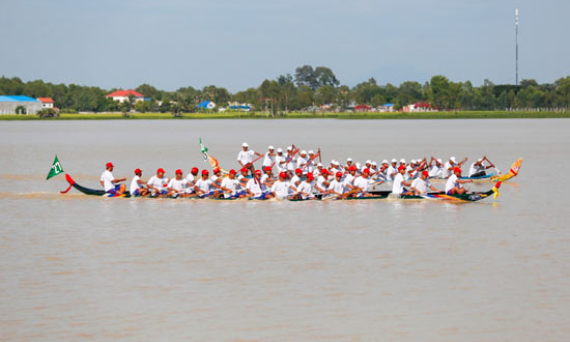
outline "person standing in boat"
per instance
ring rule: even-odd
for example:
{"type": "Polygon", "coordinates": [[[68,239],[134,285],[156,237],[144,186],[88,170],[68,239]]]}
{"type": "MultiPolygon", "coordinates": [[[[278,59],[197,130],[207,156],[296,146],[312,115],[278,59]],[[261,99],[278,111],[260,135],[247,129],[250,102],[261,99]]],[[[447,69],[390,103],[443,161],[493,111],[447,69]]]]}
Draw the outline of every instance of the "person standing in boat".
{"type": "Polygon", "coordinates": [[[253,163],[255,156],[261,157],[262,155],[250,149],[248,144],[244,142],[242,145],[242,151],[239,152],[237,158],[238,163],[243,167],[247,168],[253,173],[255,170],[253,163]]]}
{"type": "Polygon", "coordinates": [[[461,185],[467,183],[473,183],[473,180],[462,180],[460,179],[462,171],[459,167],[455,167],[453,171],[453,175],[451,175],[447,181],[445,190],[446,194],[450,195],[465,194],[467,190],[461,185]]]}
{"type": "Polygon", "coordinates": [[[145,185],[147,185],[145,181],[141,179],[142,175],[142,171],[138,168],[134,170],[135,175],[132,180],[129,188],[131,196],[137,197],[139,196],[143,197],[149,194],[149,192],[145,185]]]}
{"type": "Polygon", "coordinates": [[[481,177],[486,176],[486,170],[490,168],[495,168],[494,164],[490,162],[486,156],[485,156],[476,161],[476,162],[472,163],[469,170],[469,177],[481,177]],[[487,161],[489,165],[485,165],[485,161],[487,161]]]}
{"type": "Polygon", "coordinates": [[[101,184],[104,188],[105,192],[110,194],[114,196],[121,195],[125,192],[126,188],[125,184],[118,184],[118,183],[126,181],[126,178],[115,179],[112,173],[114,166],[110,161],[106,165],[106,170],[102,173],[100,181],[101,184]]]}
{"type": "Polygon", "coordinates": [[[156,175],[151,177],[147,183],[148,188],[152,195],[156,196],[159,195],[167,195],[167,187],[169,179],[164,177],[165,171],[163,168],[158,168],[156,175]]]}
{"type": "Polygon", "coordinates": [[[262,165],[265,170],[266,167],[270,167],[272,168],[275,163],[276,154],[274,150],[274,146],[270,145],[268,148],[268,152],[265,153],[264,158],[262,165]]]}
{"type": "Polygon", "coordinates": [[[411,185],[412,190],[413,190],[416,195],[423,195],[427,193],[427,189],[430,189],[435,192],[439,192],[439,190],[431,185],[431,184],[428,179],[429,177],[429,172],[425,170],[421,172],[420,176],[413,181],[411,185]]]}

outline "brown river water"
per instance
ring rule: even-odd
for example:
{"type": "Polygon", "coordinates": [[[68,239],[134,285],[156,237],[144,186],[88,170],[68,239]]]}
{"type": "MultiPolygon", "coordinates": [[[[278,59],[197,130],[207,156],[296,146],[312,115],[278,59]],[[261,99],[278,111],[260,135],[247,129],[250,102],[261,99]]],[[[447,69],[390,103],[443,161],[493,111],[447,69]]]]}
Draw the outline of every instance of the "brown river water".
{"type": "MultiPolygon", "coordinates": [[[[562,341],[570,339],[570,215],[566,172],[570,167],[570,119],[532,120],[350,121],[338,120],[220,120],[0,122],[0,341],[562,341]],[[115,177],[132,176],[133,169],[140,167],[146,180],[160,166],[171,176],[176,168],[205,167],[198,146],[199,136],[225,169],[234,168],[241,143],[247,141],[254,150],[264,152],[269,144],[284,148],[291,143],[306,149],[321,149],[325,161],[350,157],[358,161],[431,156],[475,159],[486,154],[504,173],[519,156],[524,158],[519,176],[501,187],[501,197],[462,205],[427,201],[227,202],[181,200],[121,199],[89,197],[72,190],[65,196],[58,193],[67,187],[63,176],[45,180],[56,153],[63,167],[81,184],[96,189],[106,161],[115,163],[115,177]]],[[[491,183],[468,185],[472,190],[489,190],[491,183]]]]}

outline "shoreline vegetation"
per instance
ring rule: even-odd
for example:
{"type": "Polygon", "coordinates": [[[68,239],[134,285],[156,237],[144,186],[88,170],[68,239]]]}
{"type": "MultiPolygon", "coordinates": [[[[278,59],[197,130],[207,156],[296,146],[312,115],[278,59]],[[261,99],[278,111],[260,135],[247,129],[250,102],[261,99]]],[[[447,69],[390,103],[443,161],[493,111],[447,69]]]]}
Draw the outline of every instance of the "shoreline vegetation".
{"type": "Polygon", "coordinates": [[[67,113],[61,113],[59,117],[43,118],[36,115],[0,115],[0,121],[12,121],[65,120],[161,120],[170,119],[175,120],[228,119],[346,119],[350,120],[369,119],[411,120],[416,119],[519,119],[530,118],[534,119],[547,118],[570,118],[570,111],[455,111],[442,111],[438,112],[419,112],[407,113],[395,112],[391,113],[373,112],[293,112],[272,114],[268,112],[231,112],[209,113],[179,113],[175,115],[171,113],[130,113],[126,115],[122,113],[91,113],[87,114],[67,113]]]}

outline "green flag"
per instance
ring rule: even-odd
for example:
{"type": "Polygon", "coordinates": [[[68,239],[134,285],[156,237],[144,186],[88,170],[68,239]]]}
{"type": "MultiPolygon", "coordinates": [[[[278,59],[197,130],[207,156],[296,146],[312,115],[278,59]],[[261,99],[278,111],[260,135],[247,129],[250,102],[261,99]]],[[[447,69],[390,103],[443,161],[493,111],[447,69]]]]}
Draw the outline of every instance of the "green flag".
{"type": "Polygon", "coordinates": [[[64,171],[58,159],[57,154],[56,156],[50,171],[46,179],[47,180],[64,172],[64,171]]]}

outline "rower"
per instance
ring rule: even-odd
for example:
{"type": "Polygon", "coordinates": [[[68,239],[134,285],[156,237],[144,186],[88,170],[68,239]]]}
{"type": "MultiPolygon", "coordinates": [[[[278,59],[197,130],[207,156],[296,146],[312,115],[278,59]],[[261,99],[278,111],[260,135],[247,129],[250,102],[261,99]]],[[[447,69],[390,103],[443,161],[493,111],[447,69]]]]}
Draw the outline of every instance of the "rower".
{"type": "Polygon", "coordinates": [[[370,178],[370,176],[371,170],[368,168],[364,168],[361,176],[356,178],[354,181],[354,190],[358,191],[357,197],[367,197],[372,196],[368,193],[368,189],[372,186],[373,186],[377,183],[382,183],[383,181],[376,182],[370,178]]]}
{"type": "Polygon", "coordinates": [[[414,160],[411,160],[409,165],[407,166],[406,170],[405,179],[408,180],[416,178],[418,169],[419,169],[419,165],[418,161],[414,160]]]}
{"type": "Polygon", "coordinates": [[[363,167],[358,169],[362,172],[363,172],[364,169],[367,168],[370,170],[374,169],[373,168],[372,165],[372,161],[370,160],[366,160],[366,161],[363,167]]]}
{"type": "Polygon", "coordinates": [[[303,175],[303,172],[301,168],[297,168],[295,171],[295,175],[291,178],[290,182],[290,186],[293,191],[296,192],[297,192],[297,186],[299,186],[301,179],[303,175]]]}
{"type": "Polygon", "coordinates": [[[287,149],[286,159],[284,165],[284,167],[290,176],[292,176],[293,172],[294,171],[296,167],[296,163],[294,159],[294,155],[295,153],[292,146],[288,146],[287,149]]]}
{"type": "Polygon", "coordinates": [[[469,170],[469,177],[481,177],[486,176],[486,170],[490,168],[495,168],[494,164],[490,162],[486,156],[485,156],[476,161],[476,162],[472,163],[469,170]],[[489,165],[485,165],[485,161],[487,161],[489,165]]]}
{"type": "Polygon", "coordinates": [[[309,150],[308,153],[308,159],[306,168],[307,172],[312,173],[315,168],[315,162],[314,164],[315,157],[316,159],[315,153],[313,150],[309,150]]]}
{"type": "Polygon", "coordinates": [[[428,165],[429,171],[429,176],[430,178],[434,178],[438,177],[439,178],[444,178],[442,177],[443,173],[444,165],[442,162],[442,159],[436,159],[436,158],[432,156],[429,164],[428,165]]]}
{"type": "Polygon", "coordinates": [[[458,195],[466,193],[466,189],[462,187],[462,184],[469,183],[473,183],[473,180],[464,180],[460,179],[462,171],[459,167],[455,167],[452,174],[447,181],[445,190],[446,194],[451,195],[458,195]]]}
{"type": "Polygon", "coordinates": [[[390,166],[387,168],[386,173],[386,179],[387,181],[392,180],[394,180],[394,177],[398,174],[397,165],[397,160],[392,158],[390,166]]]}
{"type": "Polygon", "coordinates": [[[318,178],[321,174],[324,169],[324,168],[323,164],[319,162],[317,165],[317,166],[312,172],[314,177],[318,178]]]}
{"type": "Polygon", "coordinates": [[[290,186],[289,188],[289,183],[286,181],[287,177],[287,173],[283,171],[279,173],[279,179],[272,184],[271,188],[271,192],[273,196],[279,199],[285,199],[289,197],[291,193],[290,186]]]}
{"type": "Polygon", "coordinates": [[[343,176],[343,173],[339,171],[335,174],[335,178],[330,184],[328,189],[328,193],[339,196],[342,196],[345,192],[345,186],[343,181],[341,180],[343,176]]]}
{"type": "Polygon", "coordinates": [[[356,173],[357,169],[356,165],[351,165],[348,169],[348,174],[345,176],[344,181],[346,189],[346,191],[351,191],[355,189],[354,185],[354,181],[356,177],[356,173]]]}
{"type": "Polygon", "coordinates": [[[406,162],[404,158],[401,158],[399,164],[398,169],[399,171],[399,166],[402,166],[407,167],[407,166],[406,162]]]}
{"type": "Polygon", "coordinates": [[[219,194],[219,192],[216,188],[212,186],[213,181],[209,178],[209,171],[207,170],[202,170],[201,174],[201,178],[198,179],[195,183],[195,184],[194,188],[196,192],[200,197],[204,197],[215,196],[219,194]]]}
{"type": "Polygon", "coordinates": [[[371,172],[371,174],[376,173],[379,171],[378,167],[378,163],[377,165],[376,161],[374,161],[371,163],[371,167],[369,168],[371,172]]]}
{"type": "Polygon", "coordinates": [[[275,160],[276,154],[272,145],[271,144],[268,148],[268,152],[265,153],[264,158],[262,165],[265,169],[265,167],[270,167],[272,168],[275,163],[275,160]]]}
{"type": "Polygon", "coordinates": [[[241,167],[245,167],[249,169],[253,172],[254,170],[253,161],[255,156],[259,156],[257,157],[263,156],[260,154],[250,149],[249,150],[249,146],[245,141],[242,145],[242,149],[238,154],[237,158],[238,162],[241,166],[241,167]]]}
{"type": "Polygon", "coordinates": [[[245,189],[246,186],[248,181],[249,181],[250,177],[248,177],[249,171],[248,169],[244,167],[245,168],[240,169],[240,174],[237,178],[239,182],[241,188],[245,189]]]}
{"type": "Polygon", "coordinates": [[[256,199],[260,200],[272,198],[273,196],[271,193],[267,192],[263,192],[261,188],[260,183],[261,170],[256,170],[255,172],[254,170],[253,178],[249,180],[246,186],[246,190],[248,195],[254,199],[256,199]]]}
{"type": "Polygon", "coordinates": [[[349,171],[348,170],[352,165],[353,167],[353,162],[352,158],[348,157],[350,158],[347,158],[346,162],[346,166],[344,167],[345,171],[349,171]]]}
{"type": "Polygon", "coordinates": [[[342,172],[344,171],[340,166],[339,162],[335,160],[332,160],[331,162],[331,166],[329,170],[330,171],[332,175],[336,175],[337,172],[342,172]]]}
{"type": "Polygon", "coordinates": [[[147,183],[148,188],[150,192],[151,192],[153,196],[162,195],[166,195],[167,193],[167,189],[166,189],[169,181],[168,178],[164,177],[165,170],[163,168],[159,168],[157,171],[156,175],[151,177],[147,183]]]}
{"type": "Polygon", "coordinates": [[[312,173],[307,173],[305,181],[301,182],[297,188],[297,192],[293,195],[293,198],[302,199],[314,199],[313,190],[313,182],[314,178],[312,173]]]}
{"type": "Polygon", "coordinates": [[[454,156],[450,157],[449,161],[444,164],[444,168],[442,172],[442,178],[449,178],[452,174],[453,173],[455,168],[460,168],[465,161],[467,161],[467,158],[464,158],[464,160],[458,163],[457,163],[456,159],[454,156]]]}
{"type": "Polygon", "coordinates": [[[320,174],[317,179],[315,186],[316,191],[317,189],[317,193],[323,195],[328,193],[328,189],[330,185],[330,184],[328,176],[331,174],[327,169],[323,168],[320,173],[320,174]]]}
{"type": "Polygon", "coordinates": [[[104,188],[105,192],[111,194],[111,196],[115,196],[122,195],[125,191],[127,187],[123,184],[118,184],[118,183],[126,181],[126,178],[115,179],[112,173],[114,166],[110,161],[106,165],[106,170],[102,173],[100,181],[101,184],[104,188]]]}
{"type": "Polygon", "coordinates": [[[149,191],[148,190],[145,186],[146,182],[141,179],[142,174],[142,170],[138,168],[134,170],[135,175],[132,180],[130,186],[130,194],[135,197],[148,195],[149,191]]]}
{"type": "Polygon", "coordinates": [[[378,171],[378,178],[385,180],[387,179],[387,174],[389,166],[389,164],[387,160],[383,160],[381,165],[378,171]]]}
{"type": "Polygon", "coordinates": [[[262,184],[262,189],[264,189],[271,188],[271,187],[275,180],[274,180],[272,172],[272,168],[270,166],[266,166],[264,169],[264,174],[262,175],[260,180],[262,184]]]}
{"type": "Polygon", "coordinates": [[[406,186],[411,186],[411,183],[405,180],[404,179],[404,175],[406,171],[406,169],[405,165],[400,165],[398,168],[398,172],[399,172],[394,178],[392,193],[396,195],[402,196],[407,195],[411,195],[414,193],[410,191],[409,191],[404,188],[404,184],[406,186]]]}
{"type": "Polygon", "coordinates": [[[286,164],[286,157],[283,153],[283,149],[279,148],[277,149],[277,153],[275,157],[275,164],[278,172],[286,171],[285,162],[286,164]]]}
{"type": "Polygon", "coordinates": [[[183,179],[183,174],[182,170],[179,169],[175,171],[175,178],[171,179],[167,185],[168,193],[169,196],[177,197],[178,196],[186,193],[186,189],[188,185],[188,180],[184,178],[183,179]]]}
{"type": "Polygon", "coordinates": [[[246,190],[240,190],[240,182],[236,178],[236,170],[229,170],[228,177],[223,179],[221,184],[221,188],[224,192],[224,198],[240,198],[246,195],[246,190]]]}
{"type": "Polygon", "coordinates": [[[305,169],[306,168],[308,164],[308,160],[307,153],[304,149],[300,153],[299,157],[297,159],[297,168],[305,169]]]}
{"type": "Polygon", "coordinates": [[[186,178],[188,182],[188,185],[193,188],[194,184],[198,177],[198,174],[199,170],[197,167],[193,167],[191,170],[191,171],[187,176],[186,178]]]}
{"type": "Polygon", "coordinates": [[[421,172],[420,177],[417,178],[412,182],[411,187],[415,194],[418,195],[422,195],[427,193],[428,188],[432,190],[432,191],[439,192],[439,190],[431,185],[431,184],[428,179],[429,177],[429,172],[425,170],[421,172]]]}

